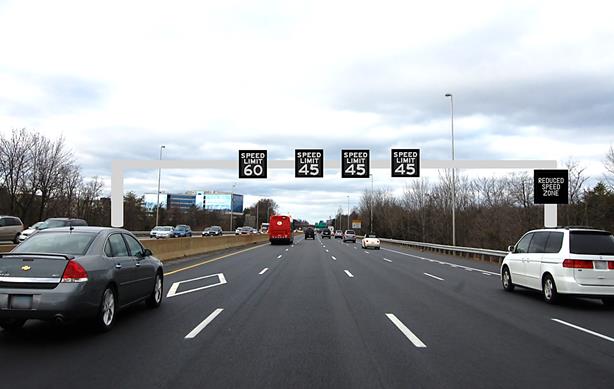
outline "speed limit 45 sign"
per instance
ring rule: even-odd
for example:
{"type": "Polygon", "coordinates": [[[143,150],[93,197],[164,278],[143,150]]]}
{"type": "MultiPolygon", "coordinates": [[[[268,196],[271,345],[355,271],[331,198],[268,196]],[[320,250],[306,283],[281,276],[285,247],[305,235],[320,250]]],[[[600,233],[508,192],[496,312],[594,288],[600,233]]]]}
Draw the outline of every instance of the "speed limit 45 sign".
{"type": "Polygon", "coordinates": [[[267,150],[239,150],[239,178],[267,178],[267,150]]]}
{"type": "Polygon", "coordinates": [[[295,149],[295,177],[323,177],[323,170],[324,166],[323,157],[324,154],[323,149],[295,149]]]}
{"type": "Polygon", "coordinates": [[[342,178],[369,178],[369,150],[342,150],[342,178]]]}
{"type": "Polygon", "coordinates": [[[420,177],[420,149],[391,149],[391,173],[392,177],[420,177]]]}

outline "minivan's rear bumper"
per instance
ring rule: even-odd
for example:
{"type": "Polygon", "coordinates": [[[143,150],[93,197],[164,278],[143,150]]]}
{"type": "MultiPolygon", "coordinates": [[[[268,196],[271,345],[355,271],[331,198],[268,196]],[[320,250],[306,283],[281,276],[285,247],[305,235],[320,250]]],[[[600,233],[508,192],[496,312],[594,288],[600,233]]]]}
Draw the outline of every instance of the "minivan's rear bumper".
{"type": "Polygon", "coordinates": [[[0,319],[34,319],[49,320],[61,318],[62,319],[72,319],[91,316],[95,316],[100,301],[93,294],[89,292],[86,283],[60,283],[53,289],[38,289],[0,288],[0,319]],[[11,306],[11,302],[14,296],[31,296],[31,304],[30,308],[22,309],[16,309],[11,306]]]}
{"type": "Polygon", "coordinates": [[[562,294],[579,295],[583,295],[587,297],[591,297],[614,296],[614,286],[585,285],[578,283],[573,276],[562,276],[564,277],[559,277],[555,280],[557,292],[562,294]]]}

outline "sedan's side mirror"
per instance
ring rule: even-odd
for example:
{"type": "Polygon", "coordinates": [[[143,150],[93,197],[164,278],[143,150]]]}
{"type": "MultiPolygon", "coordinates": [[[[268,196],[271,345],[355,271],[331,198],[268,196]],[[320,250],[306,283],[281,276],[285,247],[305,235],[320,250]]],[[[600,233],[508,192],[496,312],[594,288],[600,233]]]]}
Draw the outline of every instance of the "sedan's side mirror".
{"type": "Polygon", "coordinates": [[[147,248],[145,248],[142,252],[142,256],[145,257],[152,256],[153,254],[151,250],[147,248]]]}
{"type": "Polygon", "coordinates": [[[513,245],[509,245],[507,250],[509,251],[507,252],[513,253],[514,251],[514,247],[513,245]]]}

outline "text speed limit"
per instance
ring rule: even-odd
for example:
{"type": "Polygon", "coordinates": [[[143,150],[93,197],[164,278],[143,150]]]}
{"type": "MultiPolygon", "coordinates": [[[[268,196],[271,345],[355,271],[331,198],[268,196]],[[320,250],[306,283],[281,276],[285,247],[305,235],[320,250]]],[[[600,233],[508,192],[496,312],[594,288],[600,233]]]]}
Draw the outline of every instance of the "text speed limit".
{"type": "Polygon", "coordinates": [[[295,177],[323,177],[323,170],[324,166],[323,157],[323,149],[297,149],[295,152],[295,177]]]}
{"type": "Polygon", "coordinates": [[[239,150],[239,178],[267,178],[267,150],[239,150]]]}
{"type": "Polygon", "coordinates": [[[391,177],[420,177],[420,149],[391,149],[391,177]]]}
{"type": "Polygon", "coordinates": [[[370,173],[369,168],[369,150],[342,150],[342,178],[368,178],[370,173]]]}

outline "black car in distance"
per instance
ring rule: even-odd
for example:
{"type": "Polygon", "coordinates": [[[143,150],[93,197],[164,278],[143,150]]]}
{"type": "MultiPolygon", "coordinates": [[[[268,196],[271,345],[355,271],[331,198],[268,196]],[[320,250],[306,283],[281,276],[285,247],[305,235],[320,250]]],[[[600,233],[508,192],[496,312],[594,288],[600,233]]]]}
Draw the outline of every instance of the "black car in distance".
{"type": "Polygon", "coordinates": [[[322,232],[321,236],[322,238],[326,238],[331,239],[331,231],[328,229],[323,229],[322,232]]]}
{"type": "Polygon", "coordinates": [[[315,233],[313,228],[309,227],[305,229],[305,240],[310,239],[315,239],[315,233]]]}

